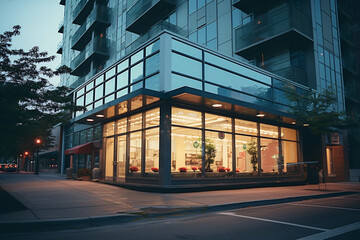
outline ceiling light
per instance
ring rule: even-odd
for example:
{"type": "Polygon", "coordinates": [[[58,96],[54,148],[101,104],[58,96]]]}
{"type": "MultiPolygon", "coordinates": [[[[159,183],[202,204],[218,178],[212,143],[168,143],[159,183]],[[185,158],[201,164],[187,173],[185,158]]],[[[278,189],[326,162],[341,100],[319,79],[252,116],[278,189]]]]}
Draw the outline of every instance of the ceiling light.
{"type": "Polygon", "coordinates": [[[220,104],[216,103],[218,104],[213,104],[212,107],[217,108],[222,107],[222,104],[220,104]]]}
{"type": "Polygon", "coordinates": [[[264,114],[258,114],[255,116],[260,117],[264,117],[266,115],[264,114]]]}
{"type": "Polygon", "coordinates": [[[303,126],[306,127],[310,126],[310,124],[306,123],[304,123],[303,126]]]}
{"type": "Polygon", "coordinates": [[[105,116],[103,114],[100,114],[96,115],[96,117],[103,118],[105,116]]]}
{"type": "Polygon", "coordinates": [[[94,122],[94,119],[89,118],[85,120],[88,122],[94,122]]]}
{"type": "Polygon", "coordinates": [[[294,125],[297,123],[294,121],[291,123],[294,125]]]}

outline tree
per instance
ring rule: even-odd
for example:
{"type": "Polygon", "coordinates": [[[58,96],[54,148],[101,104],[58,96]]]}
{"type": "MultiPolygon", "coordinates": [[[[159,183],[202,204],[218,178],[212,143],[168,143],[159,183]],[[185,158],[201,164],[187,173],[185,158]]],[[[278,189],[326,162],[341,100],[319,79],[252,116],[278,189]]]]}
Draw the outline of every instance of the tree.
{"type": "Polygon", "coordinates": [[[42,139],[42,148],[46,148],[52,145],[51,128],[58,123],[66,121],[70,118],[70,112],[82,109],[73,105],[71,100],[70,89],[65,87],[55,87],[50,84],[48,79],[56,75],[69,72],[69,68],[63,66],[56,70],[46,67],[46,63],[53,61],[56,56],[49,56],[47,52],[41,52],[38,47],[34,47],[27,51],[20,49],[12,49],[12,38],[20,34],[20,26],[14,26],[12,31],[7,31],[0,35],[0,94],[1,98],[0,107],[0,157],[14,157],[26,150],[30,151],[34,149],[34,141],[37,137],[42,139]]]}
{"type": "Polygon", "coordinates": [[[248,146],[246,150],[249,154],[251,157],[250,162],[252,165],[254,173],[257,169],[258,162],[257,151],[257,144],[255,140],[251,140],[253,141],[247,143],[247,147],[248,146]]]}
{"type": "Polygon", "coordinates": [[[330,133],[334,127],[338,127],[342,128],[348,124],[348,120],[346,118],[345,112],[340,112],[336,110],[337,103],[337,99],[335,91],[331,87],[320,92],[310,91],[300,95],[293,90],[289,90],[287,96],[290,102],[290,105],[292,105],[290,113],[294,115],[296,120],[296,124],[303,126],[308,126],[313,133],[317,135],[330,133]]]}
{"type": "Polygon", "coordinates": [[[214,143],[209,139],[205,139],[205,170],[208,172],[212,172],[211,168],[211,164],[213,164],[215,160],[216,154],[216,147],[214,143]]]}

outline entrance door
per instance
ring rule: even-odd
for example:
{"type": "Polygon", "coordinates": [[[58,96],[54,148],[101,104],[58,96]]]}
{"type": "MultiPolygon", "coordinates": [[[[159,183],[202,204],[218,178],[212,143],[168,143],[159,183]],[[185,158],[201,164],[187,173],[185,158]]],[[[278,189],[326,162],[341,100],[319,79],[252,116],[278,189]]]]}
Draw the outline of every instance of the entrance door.
{"type": "Polygon", "coordinates": [[[122,135],[124,136],[118,136],[117,139],[117,179],[123,179],[125,176],[126,155],[126,135],[122,135]]]}
{"type": "Polygon", "coordinates": [[[331,147],[326,147],[326,151],[327,163],[327,167],[328,175],[332,175],[334,174],[333,157],[333,148],[331,147]]]}
{"type": "Polygon", "coordinates": [[[105,160],[105,179],[108,180],[112,180],[113,178],[113,170],[114,150],[114,137],[110,137],[112,138],[108,138],[104,141],[106,141],[106,145],[105,160]]]}

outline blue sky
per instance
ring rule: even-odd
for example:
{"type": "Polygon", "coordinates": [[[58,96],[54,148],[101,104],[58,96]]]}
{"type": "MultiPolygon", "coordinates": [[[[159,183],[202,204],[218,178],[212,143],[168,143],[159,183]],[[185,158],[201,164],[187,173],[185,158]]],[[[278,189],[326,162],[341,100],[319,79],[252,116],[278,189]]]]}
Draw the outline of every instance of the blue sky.
{"type": "MultiPolygon", "coordinates": [[[[58,0],[0,0],[0,33],[11,30],[14,25],[21,25],[21,35],[14,38],[13,43],[13,48],[23,48],[24,50],[28,50],[34,46],[39,46],[41,51],[46,51],[51,55],[56,55],[56,60],[48,64],[48,66],[54,69],[60,65],[62,55],[56,54],[57,44],[62,40],[62,34],[57,32],[58,26],[64,15],[64,6],[60,5],[58,0]]],[[[59,77],[55,77],[49,81],[56,86],[59,82],[59,77]]]]}

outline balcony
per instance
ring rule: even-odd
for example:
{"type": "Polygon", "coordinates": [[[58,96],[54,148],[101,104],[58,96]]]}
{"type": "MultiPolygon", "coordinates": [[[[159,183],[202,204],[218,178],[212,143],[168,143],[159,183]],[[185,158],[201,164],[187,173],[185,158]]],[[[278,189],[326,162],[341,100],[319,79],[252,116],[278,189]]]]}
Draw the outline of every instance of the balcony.
{"type": "Polygon", "coordinates": [[[73,23],[78,25],[82,25],[85,21],[87,17],[90,13],[92,9],[94,4],[94,0],[81,0],[77,6],[75,8],[73,12],[73,23]]]}
{"type": "Polygon", "coordinates": [[[66,2],[66,0],[60,0],[59,4],[65,6],[66,2]]]}
{"type": "Polygon", "coordinates": [[[235,53],[246,58],[251,57],[257,52],[266,50],[268,48],[277,44],[290,44],[297,46],[307,44],[312,44],[312,28],[311,17],[305,14],[298,9],[290,5],[286,4],[272,11],[260,16],[254,20],[245,25],[235,29],[235,53]]]}
{"type": "Polygon", "coordinates": [[[59,24],[58,29],[58,33],[63,33],[64,31],[64,20],[63,18],[59,24]]]}
{"type": "Polygon", "coordinates": [[[234,7],[238,8],[239,9],[247,14],[249,14],[253,12],[260,12],[266,9],[268,9],[272,8],[277,4],[285,1],[283,0],[274,0],[268,1],[270,0],[265,1],[261,0],[233,0],[232,2],[234,7]]]}
{"type": "Polygon", "coordinates": [[[63,40],[61,40],[57,46],[57,52],[55,53],[62,54],[63,46],[63,40]]]}
{"type": "Polygon", "coordinates": [[[95,61],[101,62],[105,60],[109,57],[109,46],[108,42],[106,38],[102,38],[96,37],[91,41],[89,43],[81,53],[72,61],[70,66],[72,70],[71,74],[74,75],[79,76],[83,76],[90,71],[90,68],[91,62],[95,61]]]}
{"type": "Polygon", "coordinates": [[[109,16],[109,12],[107,7],[101,6],[96,6],[83,24],[75,33],[72,38],[72,46],[71,48],[75,50],[82,50],[87,43],[91,40],[92,36],[92,32],[95,30],[102,30],[110,26],[109,16]]]}
{"type": "Polygon", "coordinates": [[[126,14],[126,30],[134,33],[141,34],[145,33],[150,27],[167,16],[176,8],[175,1],[167,0],[138,0],[135,4],[130,7],[126,14]]]}

